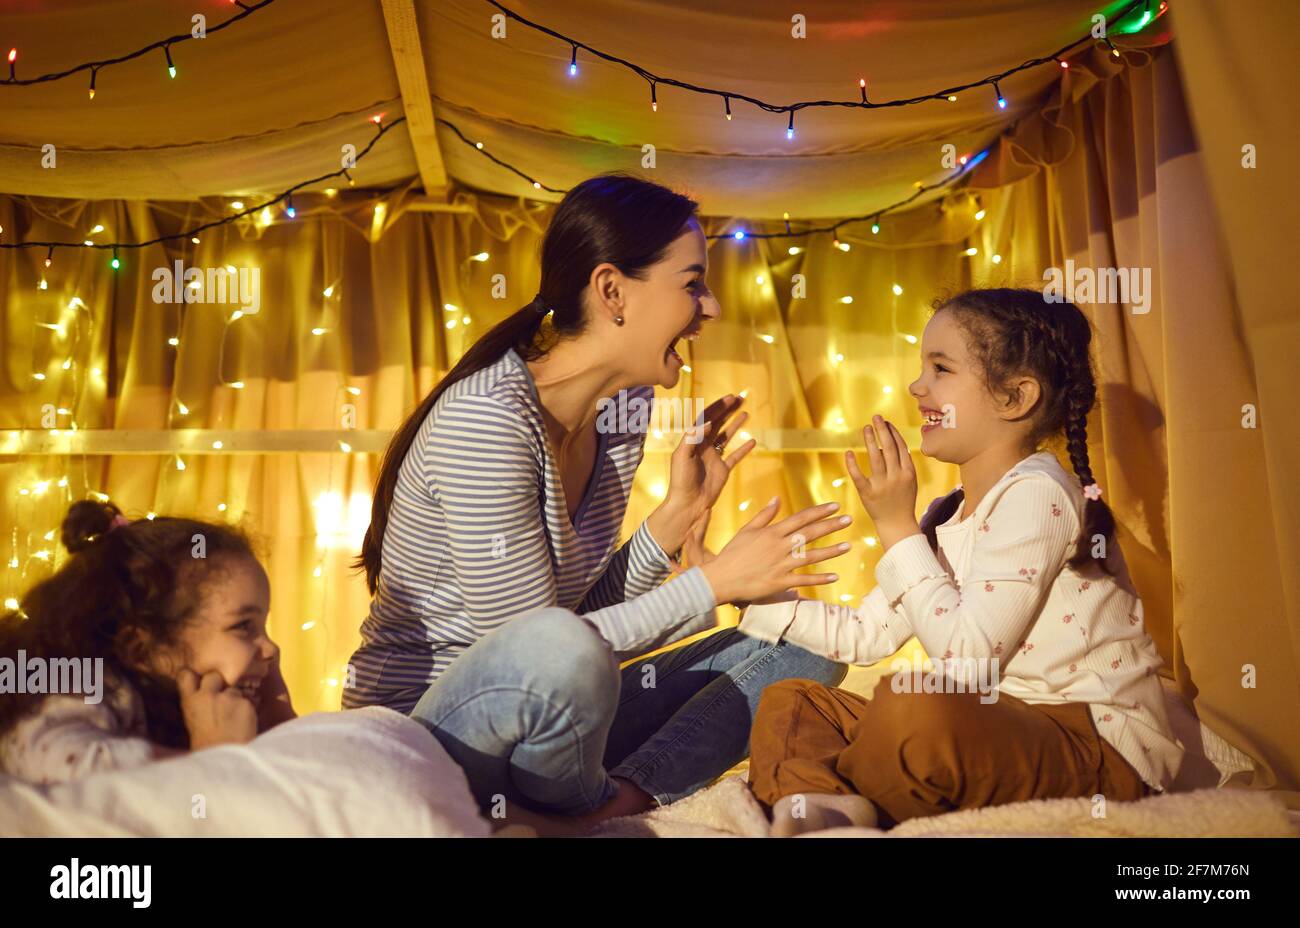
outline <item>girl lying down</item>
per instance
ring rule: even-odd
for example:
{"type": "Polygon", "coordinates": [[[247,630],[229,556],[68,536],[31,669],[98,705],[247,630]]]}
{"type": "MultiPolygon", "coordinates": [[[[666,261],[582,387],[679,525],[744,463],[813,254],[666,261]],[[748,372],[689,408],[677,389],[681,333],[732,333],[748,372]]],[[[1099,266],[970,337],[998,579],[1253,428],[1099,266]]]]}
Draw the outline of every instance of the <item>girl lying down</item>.
{"type": "Polygon", "coordinates": [[[757,798],[773,811],[773,834],[786,835],[838,825],[891,825],[912,817],[1038,798],[1087,797],[1129,801],[1166,788],[1176,774],[1184,751],[1171,732],[1156,671],[1161,663],[1113,535],[1114,523],[1090,471],[1085,420],[1097,394],[1089,358],[1090,327],[1071,303],[1048,303],[1034,290],[975,290],[942,303],[924,331],[922,375],[909,387],[923,414],[921,453],[960,466],[961,486],[932,504],[919,526],[915,518],[917,482],[910,453],[897,429],[877,415],[864,431],[872,474],[863,476],[851,451],[846,464],[886,551],[875,569],[878,585],[856,609],[797,599],[749,606],[740,630],[769,641],[785,640],[836,660],[865,665],[887,658],[914,635],[949,681],[942,692],[921,692],[883,680],[871,699],[809,681],[786,680],[764,690],[751,735],[750,783],[757,798]],[[1075,475],[1071,478],[1040,442],[1063,434],[1075,475]],[[981,695],[976,682],[991,672],[998,688],[981,695]]]}
{"type": "Polygon", "coordinates": [[[0,617],[0,660],[12,676],[0,709],[0,770],[39,785],[66,781],[104,770],[138,765],[179,753],[227,743],[243,743],[295,715],[279,668],[279,650],[265,632],[270,595],[269,582],[244,535],[230,526],[176,518],[128,521],[113,504],[89,500],[73,503],[62,524],[62,541],[72,557],[52,576],[31,588],[17,608],[0,617]]]}

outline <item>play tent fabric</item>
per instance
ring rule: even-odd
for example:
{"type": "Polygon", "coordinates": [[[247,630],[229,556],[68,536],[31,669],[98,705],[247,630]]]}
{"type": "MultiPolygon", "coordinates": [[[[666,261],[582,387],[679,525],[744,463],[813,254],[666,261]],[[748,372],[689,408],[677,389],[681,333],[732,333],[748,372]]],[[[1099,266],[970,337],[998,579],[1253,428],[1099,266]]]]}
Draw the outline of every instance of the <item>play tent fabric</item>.
{"type": "MultiPolygon", "coordinates": [[[[712,523],[715,547],[744,520],[744,505],[781,492],[789,508],[839,498],[870,532],[833,447],[859,443],[858,428],[876,410],[898,419],[914,444],[919,420],[905,393],[917,367],[914,345],[934,296],[972,285],[1041,285],[1045,266],[1149,266],[1153,285],[1144,313],[1120,304],[1085,304],[1097,330],[1102,404],[1089,426],[1094,469],[1121,524],[1121,542],[1145,601],[1147,625],[1200,716],[1257,763],[1238,785],[1292,792],[1300,787],[1296,516],[1297,430],[1284,422],[1298,340],[1284,275],[1282,213],[1268,207],[1297,200],[1284,156],[1297,120],[1284,81],[1298,9],[1291,3],[1182,3],[1111,57],[1098,48],[1080,54],[1067,74],[1048,66],[1007,80],[1005,114],[977,90],[958,100],[868,113],[802,112],[792,144],[779,117],[739,107],[728,123],[713,100],[665,89],[653,114],[644,80],[581,58],[579,80],[566,76],[569,48],[511,23],[507,40],[489,38],[490,2],[413,3],[432,109],[500,156],[561,189],[603,169],[639,170],[643,144],[656,145],[657,168],[642,173],[698,196],[710,232],[782,229],[781,213],[798,220],[864,214],[941,175],[939,149],[993,150],[968,183],[928,195],[873,234],[862,224],[842,230],[843,252],[825,234],[798,241],[718,241],[710,250],[710,277],[725,314],[692,349],[692,373],[672,395],[712,397],[744,389],[759,447],[732,481],[712,523]],[[810,430],[835,438],[820,450],[785,447],[810,430]],[[1241,145],[1259,137],[1259,168],[1241,169],[1241,145]],[[1264,427],[1242,428],[1246,405],[1258,409],[1264,427]],[[804,298],[790,296],[795,273],[809,283],[804,298]]],[[[537,248],[554,200],[439,127],[432,139],[391,131],[357,169],[358,188],[299,197],[297,221],[220,226],[195,245],[147,249],[114,276],[97,253],[63,252],[48,271],[39,252],[0,252],[3,359],[0,429],[34,429],[44,404],[70,404],[80,429],[335,429],[346,405],[359,429],[391,429],[476,337],[535,292],[537,248]],[[262,311],[231,325],[223,313],[153,303],[149,270],[181,258],[188,265],[260,265],[262,311]],[[85,302],[88,327],[74,347],[32,323],[57,316],[74,296],[85,302]],[[57,375],[64,357],[75,357],[72,382],[57,375]],[[509,283],[505,300],[491,294],[495,274],[509,283]]],[[[229,198],[271,194],[331,166],[341,144],[369,139],[368,115],[405,113],[386,4],[279,4],[177,55],[184,82],[167,83],[157,60],[104,71],[93,106],[76,80],[0,92],[0,220],[5,238],[79,239],[97,222],[120,240],[139,240],[229,213],[229,198]],[[38,168],[43,144],[60,148],[58,169],[38,168]]],[[[14,538],[24,568],[1,573],[7,597],[57,563],[30,560],[67,504],[63,494],[18,498],[19,487],[67,475],[71,497],[103,489],[135,516],[155,510],[243,520],[260,534],[273,589],[272,626],[296,701],[304,711],[335,707],[368,598],[347,564],[366,525],[376,456],[324,452],[190,456],[180,472],[171,456],[0,457],[1,539],[14,538]]],[[[898,2],[817,4],[805,41],[789,37],[790,10],[767,3],[606,3],[518,4],[519,12],[663,73],[781,100],[851,96],[865,68],[873,97],[902,97],[982,77],[1085,34],[1093,4],[898,2]]],[[[5,11],[5,28],[33,73],[172,32],[167,4],[105,2],[5,11]]],[[[652,438],[627,518],[632,528],[662,495],[670,441],[652,438]]],[[[871,588],[878,550],[862,544],[826,596],[860,596],[871,588]]],[[[955,483],[956,469],[921,460],[922,503],[955,483]]]]}
{"type": "MultiPolygon", "coordinates": [[[[958,101],[857,112],[833,108],[800,112],[793,142],[785,138],[786,118],[736,101],[731,122],[724,119],[722,101],[660,86],[658,112],[652,112],[647,80],[581,53],[577,77],[568,77],[571,46],[509,20],[503,38],[493,38],[493,19],[502,9],[488,0],[325,2],[278,1],[220,34],[175,46],[176,81],[168,81],[162,52],[100,72],[93,102],[85,75],[15,91],[0,87],[6,121],[0,148],[0,192],[87,199],[187,199],[283,189],[304,178],[303,167],[348,143],[365,143],[370,115],[384,111],[391,120],[405,111],[399,53],[418,41],[434,115],[452,122],[498,155],[563,189],[592,174],[637,164],[647,143],[663,154],[657,177],[696,188],[709,214],[762,218],[855,215],[908,195],[914,182],[937,172],[937,142],[977,151],[1036,105],[1060,76],[1053,66],[1026,70],[999,84],[1009,106],[999,111],[987,86],[959,95],[958,101]],[[27,155],[49,142],[62,149],[58,170],[46,170],[27,155]]],[[[865,7],[855,0],[822,0],[802,10],[768,0],[631,0],[612,4],[606,0],[502,2],[528,19],[666,76],[775,101],[856,98],[863,77],[872,100],[903,98],[973,81],[1054,50],[1088,33],[1093,13],[1115,14],[1132,0],[1006,0],[967,4],[944,0],[887,0],[865,7]],[[795,13],[805,17],[807,39],[793,38],[795,13]]],[[[162,0],[7,4],[3,42],[19,48],[19,74],[36,74],[126,51],[190,28],[193,13],[205,13],[210,27],[231,15],[226,0],[205,0],[182,12],[162,0]]],[[[433,157],[446,177],[483,191],[559,200],[493,165],[439,124],[436,151],[417,152],[405,126],[355,172],[359,184],[389,187],[417,174],[421,157],[433,157]]],[[[1158,23],[1124,41],[1126,48],[1164,42],[1166,30],[1158,23]]]]}

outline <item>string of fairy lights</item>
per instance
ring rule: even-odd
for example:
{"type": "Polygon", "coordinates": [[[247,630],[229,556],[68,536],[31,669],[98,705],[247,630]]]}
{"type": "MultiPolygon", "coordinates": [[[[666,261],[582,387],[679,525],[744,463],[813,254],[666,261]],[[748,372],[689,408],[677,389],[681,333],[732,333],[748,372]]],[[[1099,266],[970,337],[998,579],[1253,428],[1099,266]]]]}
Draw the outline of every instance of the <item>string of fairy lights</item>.
{"type": "MultiPolygon", "coordinates": [[[[881,218],[888,213],[897,211],[911,204],[928,192],[951,186],[971,171],[988,156],[990,150],[986,149],[973,155],[962,155],[955,158],[956,165],[952,172],[938,182],[928,185],[919,181],[915,182],[913,192],[903,199],[861,215],[842,218],[829,224],[793,229],[788,211],[783,216],[785,232],[755,232],[740,228],[729,232],[708,234],[706,238],[712,240],[733,239],[739,241],[747,239],[802,238],[828,233],[832,236],[832,246],[848,251],[847,244],[839,240],[838,233],[842,227],[870,221],[872,235],[879,235],[882,229],[881,218]]],[[[481,141],[472,141],[454,124],[439,117],[435,121],[451,130],[458,140],[480,152],[493,162],[519,177],[537,189],[559,194],[567,193],[565,189],[552,187],[543,183],[517,166],[488,152],[481,141]]]]}
{"type": "Polygon", "coordinates": [[[63,70],[44,74],[31,78],[20,79],[17,75],[18,47],[11,47],[7,53],[8,77],[0,80],[0,85],[29,86],[57,81],[82,72],[89,72],[88,99],[95,100],[97,75],[101,70],[136,59],[160,49],[163,53],[169,77],[174,80],[178,74],[171,51],[172,47],[188,41],[204,39],[233,25],[272,4],[276,0],[261,0],[250,5],[238,0],[230,0],[232,6],[238,7],[243,11],[208,29],[203,14],[194,14],[193,26],[190,32],[172,35],[151,43],[125,55],[83,63],[63,70]]]}
{"type": "MultiPolygon", "coordinates": [[[[982,86],[993,86],[998,107],[1005,110],[1007,103],[999,84],[1011,75],[1052,61],[1068,70],[1068,54],[1083,45],[1095,41],[1090,33],[1042,57],[1034,58],[983,79],[912,97],[885,101],[868,100],[866,78],[859,78],[860,100],[811,100],[777,105],[738,91],[705,87],[664,76],[526,18],[496,0],[484,0],[510,20],[572,46],[568,75],[578,76],[578,50],[623,67],[646,79],[650,86],[652,110],[658,112],[657,84],[723,98],[725,118],[732,119],[731,100],[743,101],[767,112],[788,114],[787,138],[793,138],[793,114],[805,108],[834,106],[867,109],[915,105],[934,100],[958,101],[958,94],[982,86]]],[[[291,196],[300,189],[343,175],[353,187],[356,182],[346,168],[301,181],[267,201],[234,211],[231,215],[189,230],[141,242],[97,243],[88,239],[81,243],[49,242],[0,243],[0,248],[47,248],[46,268],[52,263],[55,248],[84,247],[113,250],[110,264],[116,271],[120,266],[119,249],[140,248],[179,238],[191,238],[208,229],[259,213],[284,201],[284,215],[291,220],[297,215],[291,196]]],[[[740,241],[745,238],[804,237],[829,231],[839,247],[838,229],[848,224],[871,221],[873,235],[880,232],[880,216],[907,206],[926,193],[953,183],[982,160],[986,151],[972,157],[962,156],[960,167],[949,177],[931,186],[917,181],[912,195],[867,214],[842,219],[833,224],[794,231],[785,214],[786,233],[752,233],[739,229],[727,234],[740,241]]],[[[160,48],[164,51],[172,79],[177,73],[169,51],[172,45],[198,37],[188,33],[162,39],[120,57],[90,62],[29,79],[16,78],[17,47],[8,50],[9,78],[1,83],[24,86],[57,80],[88,69],[91,73],[90,99],[94,98],[94,75],[103,68],[136,58],[160,48]]],[[[1151,0],[1133,0],[1114,17],[1116,33],[1135,33],[1168,10],[1168,2],[1161,0],[1153,14],[1151,0]],[[1124,24],[1127,18],[1137,15],[1135,22],[1124,24]]],[[[546,184],[488,152],[481,141],[471,141],[449,121],[439,118],[435,121],[449,127],[461,141],[479,151],[483,156],[519,176],[537,190],[560,194],[566,191],[546,184]]],[[[274,2],[266,0],[250,5],[232,0],[243,11],[209,30],[209,34],[229,26],[274,2]]],[[[358,160],[389,130],[407,120],[401,116],[384,126],[381,113],[370,118],[379,129],[358,160]]],[[[1121,53],[1106,33],[1100,38],[1117,58],[1121,53]]]]}
{"type": "MultiPolygon", "coordinates": [[[[264,226],[274,221],[271,208],[284,201],[283,217],[291,220],[297,218],[297,210],[293,203],[293,195],[305,187],[317,185],[339,177],[345,177],[350,187],[355,187],[355,179],[350,171],[370,152],[383,136],[406,121],[405,115],[386,123],[382,120],[386,113],[376,113],[367,120],[377,128],[375,134],[364,147],[356,153],[350,167],[344,167],[300,181],[278,194],[248,207],[242,200],[232,200],[230,214],[186,230],[135,242],[98,242],[88,238],[79,243],[46,241],[0,242],[0,249],[46,249],[45,268],[53,264],[55,249],[87,248],[113,251],[109,266],[116,270],[121,267],[120,250],[139,249],[188,238],[196,245],[195,239],[202,233],[223,225],[228,225],[255,214],[264,226]]],[[[0,226],[0,236],[5,231],[0,226]]],[[[102,226],[95,231],[102,231],[102,226]]]]}
{"type": "Polygon", "coordinates": [[[1132,0],[1112,18],[1116,26],[1095,39],[1090,32],[1044,56],[1029,59],[1019,64],[978,80],[907,98],[870,100],[867,77],[858,77],[859,99],[837,100],[808,100],[782,104],[774,103],[734,90],[703,86],[659,74],[623,58],[594,47],[575,38],[524,17],[498,0],[485,0],[505,18],[570,46],[568,73],[572,79],[579,76],[579,51],[628,70],[647,81],[651,111],[658,113],[658,89],[660,85],[721,99],[723,106],[723,115],[729,121],[733,118],[732,101],[745,102],[765,112],[788,115],[785,134],[788,141],[795,138],[794,115],[804,109],[834,107],[867,110],[911,106],[933,101],[957,102],[961,94],[983,87],[991,88],[996,107],[1005,110],[1008,105],[1000,84],[1014,74],[1041,66],[1050,62],[1063,69],[1069,69],[1068,56],[1086,44],[1103,43],[1114,57],[1120,57],[1120,52],[1107,33],[1128,34],[1139,31],[1167,10],[1169,4],[1163,0],[1153,9],[1152,0],[1132,0]]]}

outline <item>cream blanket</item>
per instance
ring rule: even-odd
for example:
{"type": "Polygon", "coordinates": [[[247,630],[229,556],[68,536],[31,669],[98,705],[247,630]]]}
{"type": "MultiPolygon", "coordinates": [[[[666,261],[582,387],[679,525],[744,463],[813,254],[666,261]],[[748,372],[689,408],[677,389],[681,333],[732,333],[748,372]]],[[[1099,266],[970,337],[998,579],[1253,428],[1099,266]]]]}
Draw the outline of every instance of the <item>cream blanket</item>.
{"type": "MultiPolygon", "coordinates": [[[[1092,803],[1086,798],[1030,801],[906,821],[890,831],[860,828],[842,828],[812,833],[804,837],[1092,836],[1099,837],[1300,837],[1300,830],[1278,797],[1239,789],[1202,789],[1189,792],[1150,797],[1136,802],[1108,802],[1104,817],[1094,817],[1092,803]]],[[[768,837],[768,820],[742,777],[732,775],[690,797],[652,812],[610,821],[591,833],[591,837],[768,837]]]]}

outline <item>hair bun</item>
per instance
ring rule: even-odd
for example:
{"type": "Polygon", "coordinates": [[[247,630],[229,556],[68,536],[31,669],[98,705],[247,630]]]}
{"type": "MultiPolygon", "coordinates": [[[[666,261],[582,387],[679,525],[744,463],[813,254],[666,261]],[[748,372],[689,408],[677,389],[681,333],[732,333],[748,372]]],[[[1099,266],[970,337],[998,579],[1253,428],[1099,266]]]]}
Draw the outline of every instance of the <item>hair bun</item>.
{"type": "Polygon", "coordinates": [[[88,499],[74,502],[69,508],[61,524],[61,541],[69,553],[75,553],[85,548],[111,529],[115,518],[121,515],[120,509],[111,502],[88,499]]]}

